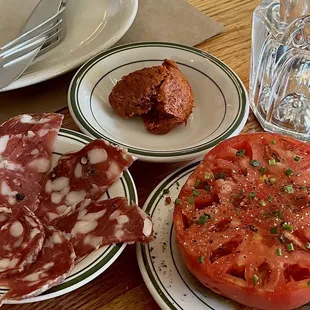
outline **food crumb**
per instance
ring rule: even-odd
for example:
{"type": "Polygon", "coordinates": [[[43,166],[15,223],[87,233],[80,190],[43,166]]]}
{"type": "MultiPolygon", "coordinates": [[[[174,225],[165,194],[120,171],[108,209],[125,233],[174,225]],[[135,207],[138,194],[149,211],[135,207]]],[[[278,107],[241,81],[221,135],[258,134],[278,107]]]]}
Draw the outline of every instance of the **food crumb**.
{"type": "Polygon", "coordinates": [[[165,199],[165,203],[166,205],[170,205],[172,200],[171,199],[170,195],[169,197],[168,195],[165,199]]]}

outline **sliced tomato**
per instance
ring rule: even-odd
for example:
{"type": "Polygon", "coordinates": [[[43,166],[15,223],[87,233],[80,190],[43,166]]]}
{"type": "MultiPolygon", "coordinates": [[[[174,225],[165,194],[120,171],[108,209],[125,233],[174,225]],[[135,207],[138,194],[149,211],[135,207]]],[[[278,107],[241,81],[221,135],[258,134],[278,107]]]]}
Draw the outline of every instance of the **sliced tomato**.
{"type": "Polygon", "coordinates": [[[180,248],[186,265],[193,275],[207,287],[218,293],[248,306],[260,309],[294,309],[310,301],[310,146],[306,144],[290,138],[274,134],[263,133],[236,136],[220,144],[209,152],[191,175],[181,190],[175,205],[174,219],[177,242],[180,248]]]}

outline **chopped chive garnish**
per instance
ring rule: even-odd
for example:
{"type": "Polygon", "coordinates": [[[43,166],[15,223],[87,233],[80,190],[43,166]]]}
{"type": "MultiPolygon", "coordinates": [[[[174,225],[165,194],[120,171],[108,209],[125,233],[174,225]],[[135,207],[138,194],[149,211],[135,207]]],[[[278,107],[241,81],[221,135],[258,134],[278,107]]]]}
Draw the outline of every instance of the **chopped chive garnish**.
{"type": "Polygon", "coordinates": [[[193,197],[189,197],[188,200],[188,201],[190,204],[194,204],[194,198],[193,197]]]}
{"type": "Polygon", "coordinates": [[[210,179],[211,178],[211,174],[210,173],[206,173],[205,175],[205,179],[210,179]]]}
{"type": "Polygon", "coordinates": [[[193,196],[198,197],[199,196],[199,192],[196,190],[193,191],[193,196]]]}
{"type": "Polygon", "coordinates": [[[204,257],[200,255],[198,258],[198,261],[200,264],[204,262],[204,257]]]}
{"type": "Polygon", "coordinates": [[[273,234],[278,234],[278,228],[276,227],[271,227],[270,229],[270,233],[273,234]]]}
{"type": "Polygon", "coordinates": [[[180,184],[177,180],[176,184],[178,188],[180,185],[180,184]]]}
{"type": "Polygon", "coordinates": [[[280,235],[279,238],[280,241],[283,245],[286,241],[286,238],[282,235],[280,235]]]}
{"type": "Polygon", "coordinates": [[[272,176],[269,180],[271,184],[274,184],[276,181],[277,180],[273,177],[272,176]]]}
{"type": "Polygon", "coordinates": [[[276,144],[276,140],[272,140],[271,142],[274,146],[276,144]]]}
{"type": "Polygon", "coordinates": [[[244,194],[244,190],[242,189],[240,190],[239,190],[238,194],[234,194],[233,193],[232,198],[241,198],[244,194]]]}
{"type": "Polygon", "coordinates": [[[223,172],[219,172],[221,173],[214,173],[214,178],[215,180],[222,179],[226,179],[226,174],[223,172]]]}
{"type": "Polygon", "coordinates": [[[297,163],[298,162],[300,161],[301,157],[297,155],[294,157],[294,159],[297,163]]]}
{"type": "Polygon", "coordinates": [[[287,243],[287,250],[290,252],[294,251],[294,247],[293,243],[289,243],[288,245],[287,243]]]}
{"type": "Polygon", "coordinates": [[[276,252],[278,256],[282,256],[282,249],[280,248],[279,247],[276,251],[276,252]]]}
{"type": "Polygon", "coordinates": [[[310,250],[310,243],[308,242],[307,241],[305,245],[306,249],[310,250]]]}
{"type": "Polygon", "coordinates": [[[271,215],[274,217],[278,217],[276,218],[282,219],[283,217],[283,211],[281,210],[275,210],[271,212],[271,215]]]}
{"type": "Polygon", "coordinates": [[[286,223],[285,222],[282,226],[284,231],[285,230],[292,232],[293,230],[292,226],[286,223]]]}
{"type": "Polygon", "coordinates": [[[261,206],[266,206],[266,202],[264,200],[260,200],[259,203],[261,206]]]}
{"type": "Polygon", "coordinates": [[[272,196],[268,196],[268,199],[267,197],[268,202],[272,202],[273,201],[273,197],[272,196]]]}
{"type": "Polygon", "coordinates": [[[255,192],[251,191],[248,196],[250,200],[251,199],[255,199],[254,198],[256,194],[255,192]]]}
{"type": "Polygon", "coordinates": [[[310,279],[307,283],[307,287],[310,287],[310,279]]]}
{"type": "Polygon", "coordinates": [[[195,188],[199,188],[202,182],[200,179],[197,179],[195,183],[195,188]]]}
{"type": "Polygon", "coordinates": [[[259,172],[263,174],[266,172],[266,168],[264,167],[260,167],[259,172]]]}
{"type": "Polygon", "coordinates": [[[212,188],[212,186],[207,185],[203,188],[207,191],[210,191],[212,188]]]}
{"type": "Polygon", "coordinates": [[[259,277],[255,274],[252,279],[255,286],[259,281],[259,277]]]}
{"type": "Polygon", "coordinates": [[[272,166],[276,165],[276,160],[274,159],[270,159],[268,162],[270,166],[272,166]]]}
{"type": "Polygon", "coordinates": [[[181,199],[177,198],[175,200],[175,204],[181,204],[181,199]]]}
{"type": "Polygon", "coordinates": [[[285,192],[290,194],[294,193],[294,190],[292,185],[287,185],[283,187],[283,188],[285,192]]]}
{"type": "Polygon", "coordinates": [[[170,190],[168,189],[164,189],[163,192],[163,194],[169,194],[170,192],[170,190]]]}
{"type": "Polygon", "coordinates": [[[245,150],[241,149],[242,150],[238,150],[236,153],[236,156],[244,156],[245,154],[245,150]]]}
{"type": "Polygon", "coordinates": [[[209,218],[210,217],[205,216],[207,215],[203,215],[199,217],[198,222],[199,225],[204,225],[209,218]]]}
{"type": "Polygon", "coordinates": [[[254,167],[257,167],[261,164],[256,160],[255,159],[250,161],[250,165],[254,167]]]}
{"type": "Polygon", "coordinates": [[[287,176],[292,176],[293,174],[293,170],[290,168],[288,168],[285,173],[287,176]]]}

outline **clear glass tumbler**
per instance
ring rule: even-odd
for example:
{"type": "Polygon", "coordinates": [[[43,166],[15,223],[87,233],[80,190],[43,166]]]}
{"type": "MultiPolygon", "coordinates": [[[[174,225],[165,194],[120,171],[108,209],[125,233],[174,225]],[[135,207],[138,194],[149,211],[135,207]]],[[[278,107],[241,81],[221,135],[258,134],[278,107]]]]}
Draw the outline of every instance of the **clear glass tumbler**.
{"type": "Polygon", "coordinates": [[[304,141],[310,141],[310,0],[265,0],[254,10],[252,30],[252,45],[250,79],[250,102],[252,110],[265,130],[289,135],[304,141]]]}

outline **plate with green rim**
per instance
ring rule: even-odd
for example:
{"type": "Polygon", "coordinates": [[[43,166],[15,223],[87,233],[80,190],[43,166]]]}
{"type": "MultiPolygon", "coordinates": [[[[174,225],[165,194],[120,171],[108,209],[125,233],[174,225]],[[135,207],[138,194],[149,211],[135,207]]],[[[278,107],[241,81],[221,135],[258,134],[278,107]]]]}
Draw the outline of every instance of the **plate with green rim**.
{"type": "Polygon", "coordinates": [[[98,54],[83,65],[75,75],[71,82],[68,93],[68,103],[71,115],[81,130],[88,135],[97,138],[104,138],[112,143],[124,146],[141,160],[152,162],[172,162],[190,160],[201,156],[220,142],[232,136],[239,134],[246,122],[249,111],[249,105],[247,93],[243,84],[236,74],[225,64],[214,56],[192,47],[172,43],[158,42],[146,42],[123,45],[113,48],[98,54]],[[138,117],[123,119],[116,114],[110,105],[108,99],[113,87],[123,76],[140,69],[161,64],[164,59],[170,59],[176,62],[191,86],[195,97],[195,107],[186,124],[177,127],[165,135],[155,135],[148,132],[144,127],[142,119],[138,117]]]}
{"type": "MultiPolygon", "coordinates": [[[[38,296],[20,301],[12,301],[4,302],[15,304],[41,301],[57,297],[72,291],[84,285],[92,280],[105,271],[116,260],[126,247],[125,243],[121,244],[106,246],[92,253],[86,257],[76,265],[71,273],[63,283],[54,287],[38,296]]],[[[62,154],[73,151],[77,151],[93,140],[93,139],[81,133],[65,129],[61,129],[56,140],[52,158],[53,165],[55,165],[58,159],[62,154]]],[[[107,198],[120,196],[128,198],[128,201],[138,202],[136,187],[132,178],[128,171],[124,171],[123,176],[111,186],[105,194],[103,198],[107,198]]],[[[7,288],[1,287],[0,290],[1,295],[7,292],[7,288]]]]}

